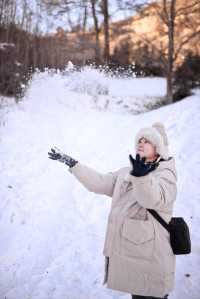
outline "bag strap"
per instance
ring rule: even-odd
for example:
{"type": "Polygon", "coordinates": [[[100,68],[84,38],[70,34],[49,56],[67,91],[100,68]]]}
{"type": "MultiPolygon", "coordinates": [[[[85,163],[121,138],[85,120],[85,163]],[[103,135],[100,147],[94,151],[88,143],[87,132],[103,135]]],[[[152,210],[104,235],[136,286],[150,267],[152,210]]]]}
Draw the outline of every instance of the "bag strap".
{"type": "Polygon", "coordinates": [[[164,228],[170,233],[169,225],[168,224],[155,210],[151,209],[147,209],[159,222],[162,226],[163,225],[164,228]]]}

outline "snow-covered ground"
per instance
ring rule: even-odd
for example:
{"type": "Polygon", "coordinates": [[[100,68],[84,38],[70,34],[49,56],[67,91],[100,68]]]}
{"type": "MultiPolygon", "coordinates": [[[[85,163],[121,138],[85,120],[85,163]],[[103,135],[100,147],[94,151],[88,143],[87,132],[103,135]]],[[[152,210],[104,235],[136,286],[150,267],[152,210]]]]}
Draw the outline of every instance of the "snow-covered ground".
{"type": "Polygon", "coordinates": [[[104,270],[104,258],[102,254],[107,220],[111,201],[109,197],[88,192],[69,172],[66,165],[49,159],[47,154],[51,147],[55,145],[66,153],[99,171],[104,173],[129,165],[128,153],[135,154],[134,145],[134,136],[139,129],[156,121],[164,121],[170,141],[170,153],[176,157],[178,176],[178,194],[173,216],[183,216],[190,228],[192,243],[192,254],[177,257],[176,288],[170,295],[169,299],[200,299],[200,236],[199,232],[200,220],[200,157],[200,140],[199,136],[200,126],[200,91],[180,102],[138,115],[134,112],[144,111],[144,104],[163,95],[165,90],[165,82],[162,78],[130,79],[120,79],[108,78],[93,70],[87,70],[82,74],[75,72],[71,76],[51,75],[45,73],[36,75],[23,101],[18,104],[6,105],[0,109],[1,120],[0,125],[0,281],[0,299],[130,299],[130,294],[110,290],[102,285],[104,270]],[[124,104],[116,104],[119,99],[124,101],[124,104]]]}

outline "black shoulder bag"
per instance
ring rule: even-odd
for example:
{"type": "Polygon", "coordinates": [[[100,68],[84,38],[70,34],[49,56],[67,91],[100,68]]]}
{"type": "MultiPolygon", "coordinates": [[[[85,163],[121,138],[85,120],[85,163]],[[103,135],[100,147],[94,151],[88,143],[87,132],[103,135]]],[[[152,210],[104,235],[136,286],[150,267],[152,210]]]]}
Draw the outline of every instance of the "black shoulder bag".
{"type": "Polygon", "coordinates": [[[159,224],[163,225],[170,235],[170,243],[174,254],[176,255],[185,254],[189,254],[191,251],[191,244],[189,228],[187,224],[183,218],[181,217],[172,217],[169,223],[165,222],[164,220],[155,210],[151,209],[146,209],[161,223],[159,224]]]}

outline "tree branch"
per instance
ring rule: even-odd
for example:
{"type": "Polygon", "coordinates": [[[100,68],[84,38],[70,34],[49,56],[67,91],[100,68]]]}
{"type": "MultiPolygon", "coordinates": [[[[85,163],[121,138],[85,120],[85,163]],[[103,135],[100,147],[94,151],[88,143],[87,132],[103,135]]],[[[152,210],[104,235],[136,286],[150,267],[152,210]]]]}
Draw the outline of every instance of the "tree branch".
{"type": "MultiPolygon", "coordinates": [[[[195,5],[200,6],[200,2],[198,1],[196,1],[194,2],[189,5],[185,7],[182,7],[176,10],[176,15],[177,17],[183,14],[189,14],[187,13],[191,14],[191,12],[187,10],[191,9],[189,8],[194,8],[195,5]]],[[[200,10],[200,7],[199,8],[200,10]]]]}
{"type": "Polygon", "coordinates": [[[176,52],[175,51],[174,60],[175,62],[183,46],[186,44],[192,39],[198,35],[200,35],[200,30],[199,30],[195,32],[187,38],[181,43],[180,44],[176,52]]]}
{"type": "Polygon", "coordinates": [[[141,35],[136,33],[134,29],[133,32],[133,33],[141,39],[139,40],[141,40],[145,43],[149,45],[150,44],[152,48],[152,49],[157,49],[155,50],[160,54],[162,62],[165,68],[166,68],[167,64],[166,63],[165,58],[167,55],[160,49],[156,47],[156,48],[155,47],[155,46],[152,42],[152,41],[147,38],[146,39],[143,35],[142,37],[141,35]]]}

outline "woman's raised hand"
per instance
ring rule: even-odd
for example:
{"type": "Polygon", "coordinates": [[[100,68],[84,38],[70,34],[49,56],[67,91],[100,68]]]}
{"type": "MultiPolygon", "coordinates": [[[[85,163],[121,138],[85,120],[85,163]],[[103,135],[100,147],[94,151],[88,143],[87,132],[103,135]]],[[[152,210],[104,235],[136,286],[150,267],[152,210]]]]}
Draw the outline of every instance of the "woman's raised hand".
{"type": "Polygon", "coordinates": [[[133,158],[132,155],[129,155],[129,158],[131,163],[133,167],[132,171],[129,173],[132,175],[138,177],[146,175],[150,172],[154,170],[158,165],[158,163],[147,163],[145,164],[146,157],[140,158],[140,156],[137,152],[136,157],[136,159],[133,158]]]}
{"type": "Polygon", "coordinates": [[[48,152],[49,158],[53,160],[57,160],[69,166],[69,167],[73,167],[77,162],[78,164],[78,161],[74,159],[70,156],[66,154],[64,154],[61,150],[56,147],[52,147],[50,152],[48,152]]]}

